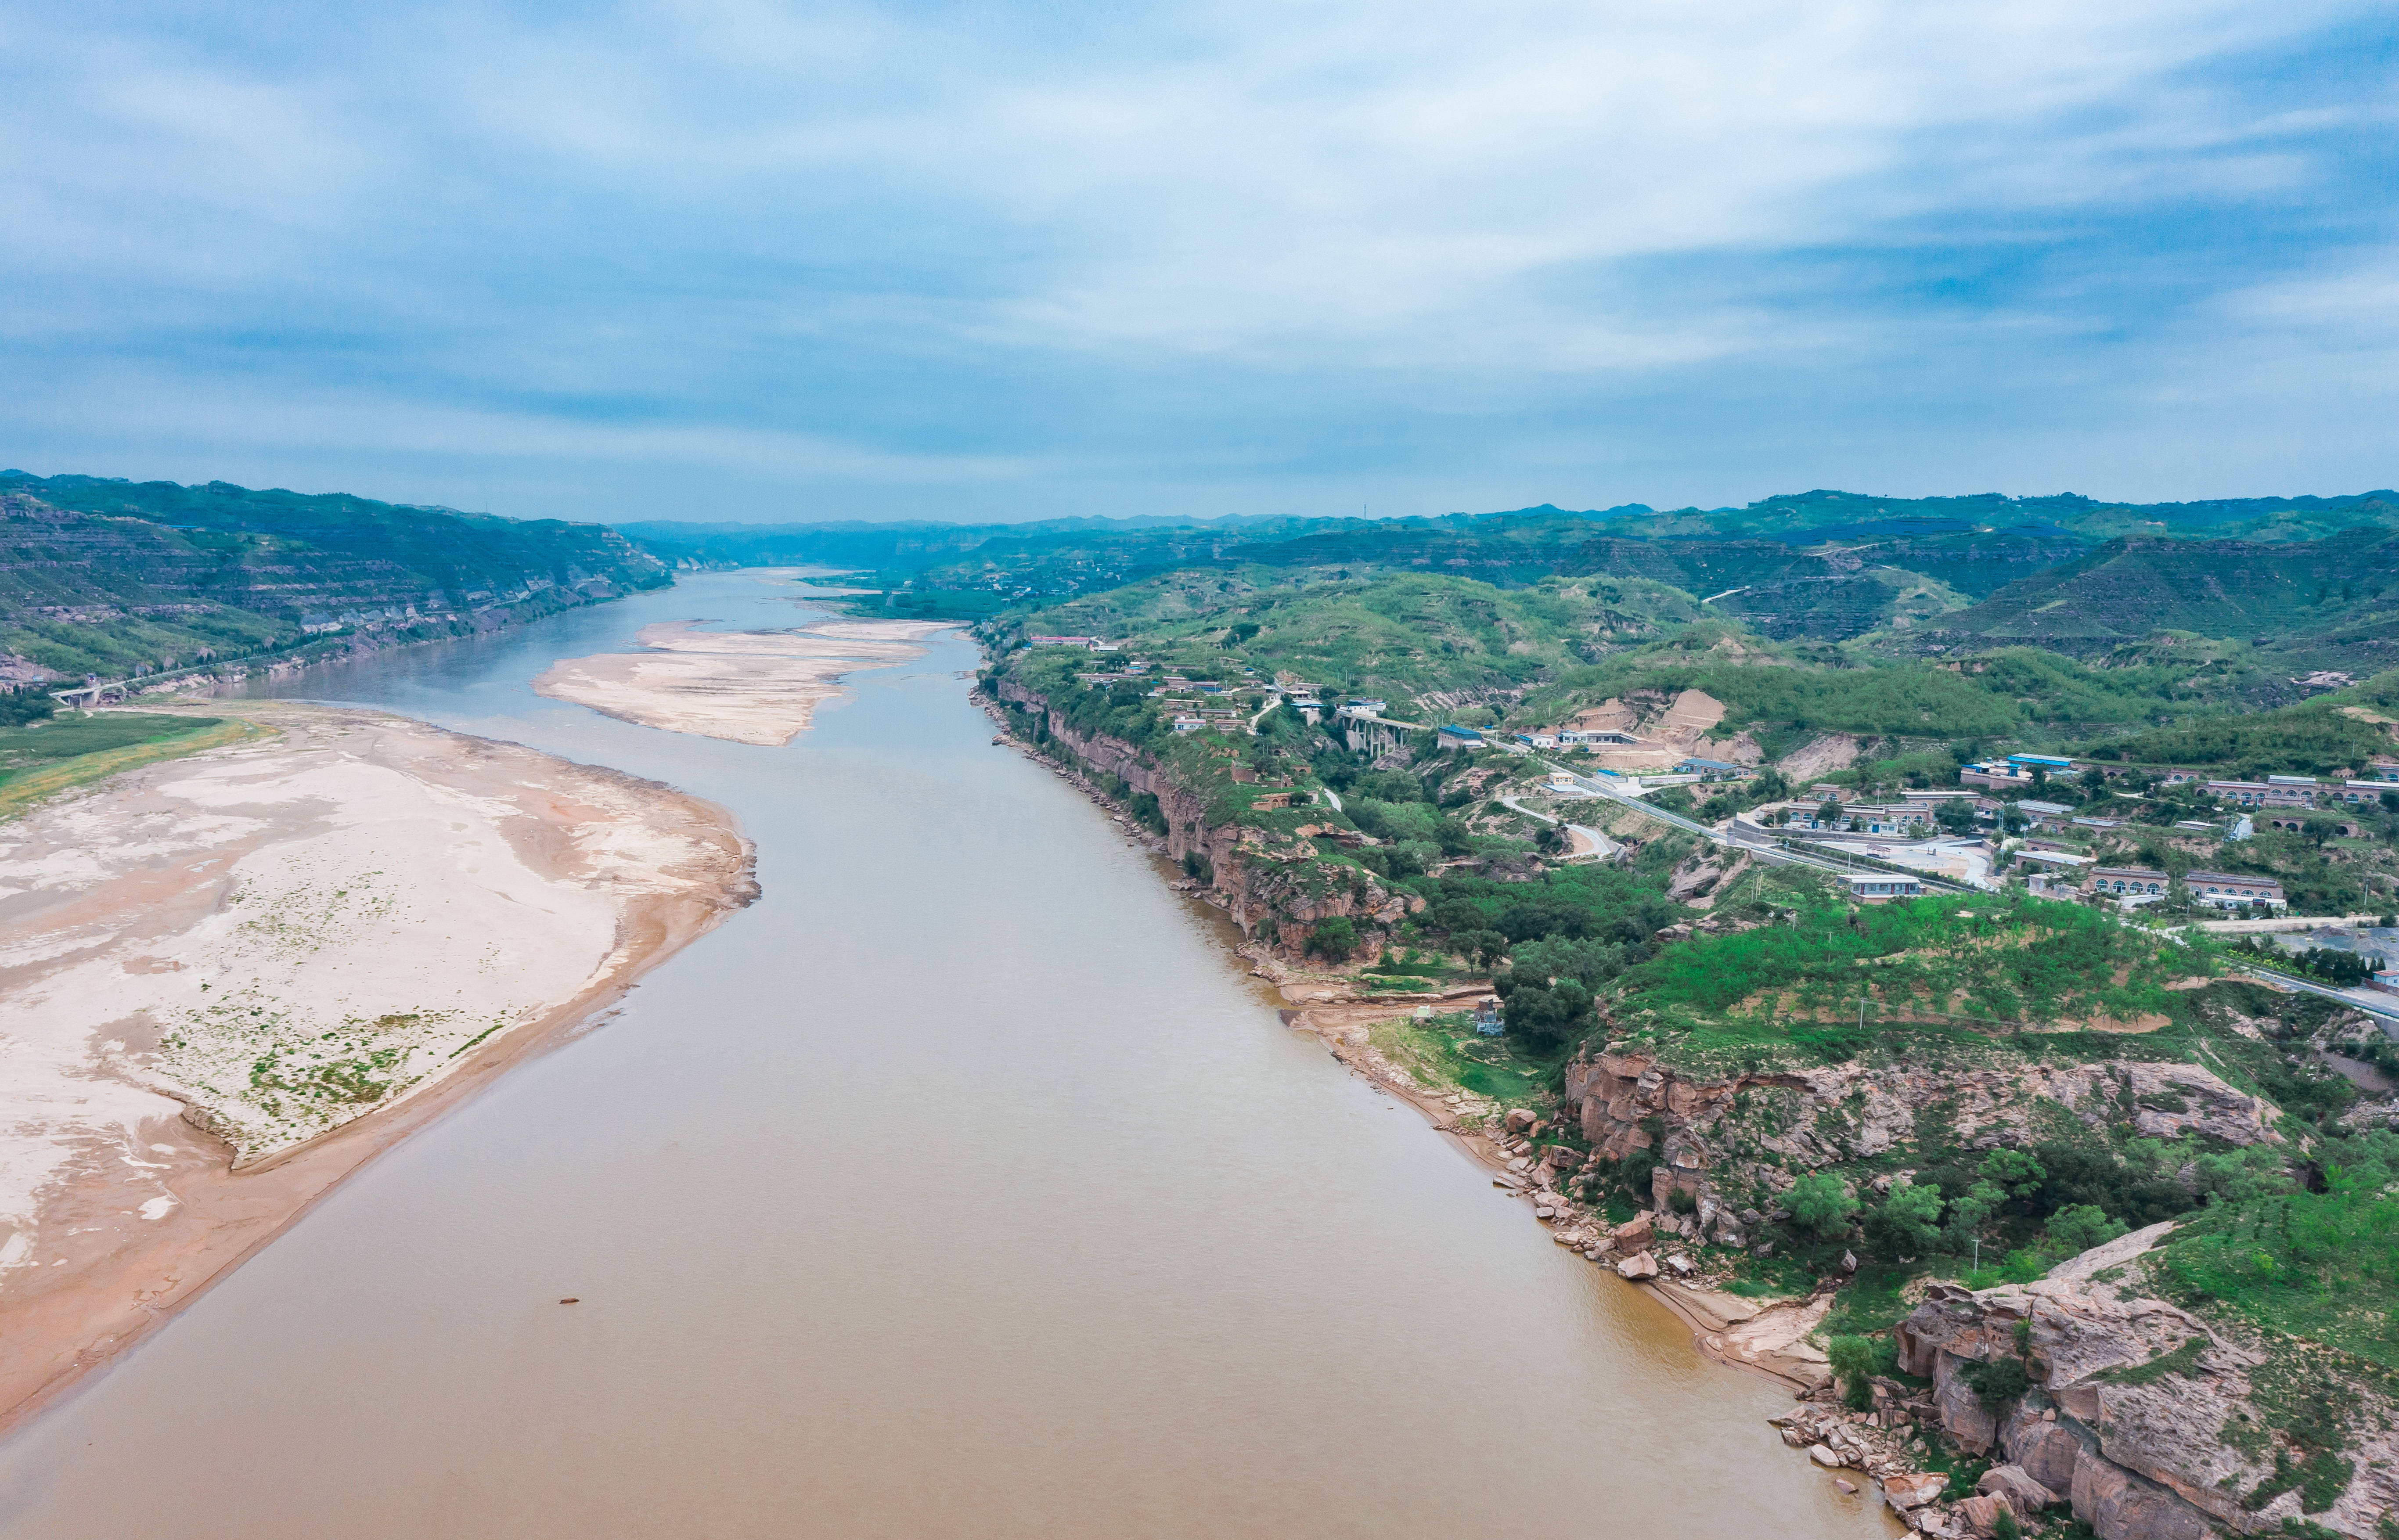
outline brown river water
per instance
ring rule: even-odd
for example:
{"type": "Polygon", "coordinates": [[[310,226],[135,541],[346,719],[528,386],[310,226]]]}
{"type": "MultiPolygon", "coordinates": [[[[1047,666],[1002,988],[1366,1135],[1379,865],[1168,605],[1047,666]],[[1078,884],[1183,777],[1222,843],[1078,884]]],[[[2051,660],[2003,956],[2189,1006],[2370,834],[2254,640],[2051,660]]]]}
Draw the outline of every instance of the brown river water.
{"type": "Polygon", "coordinates": [[[416,650],[312,674],[277,693],[362,702],[671,782],[732,807],[758,846],[762,900],[658,969],[599,1028],[533,1061],[377,1161],[137,1349],[0,1446],[0,1535],[52,1537],[739,1537],[1505,1536],[1849,1537],[1899,1533],[1872,1494],[1846,1497],[1764,1424],[1789,1393],[1701,1358],[1662,1306],[1564,1249],[1449,1141],[1281,1023],[1213,911],[1169,892],[1160,869],[1067,784],[1004,748],[966,696],[967,644],[854,680],[856,696],[783,750],[664,734],[533,696],[527,682],[553,658],[626,646],[641,624],[698,616],[739,628],[794,624],[793,589],[735,573],[531,626],[500,640],[416,650]]]}

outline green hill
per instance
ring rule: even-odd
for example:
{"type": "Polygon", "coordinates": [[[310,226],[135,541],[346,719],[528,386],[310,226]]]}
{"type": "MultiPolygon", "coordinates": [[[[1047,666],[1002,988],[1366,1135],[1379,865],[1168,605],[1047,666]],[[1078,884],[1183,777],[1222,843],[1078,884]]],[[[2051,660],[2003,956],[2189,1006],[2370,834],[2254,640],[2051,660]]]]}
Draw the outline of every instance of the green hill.
{"type": "Polygon", "coordinates": [[[2172,630],[2221,638],[2379,651],[2388,649],[2399,621],[2399,536],[2367,538],[2353,534],[2314,541],[2281,542],[2131,538],[2112,540],[2074,560],[2010,583],[1978,604],[1945,618],[1939,628],[1956,638],[2087,651],[2172,630]]]}
{"type": "Polygon", "coordinates": [[[196,486],[72,476],[42,478],[0,472],[0,651],[63,677],[111,676],[283,648],[333,629],[431,636],[481,628],[671,582],[666,566],[608,528],[393,505],[354,496],[251,490],[218,481],[196,486]]]}

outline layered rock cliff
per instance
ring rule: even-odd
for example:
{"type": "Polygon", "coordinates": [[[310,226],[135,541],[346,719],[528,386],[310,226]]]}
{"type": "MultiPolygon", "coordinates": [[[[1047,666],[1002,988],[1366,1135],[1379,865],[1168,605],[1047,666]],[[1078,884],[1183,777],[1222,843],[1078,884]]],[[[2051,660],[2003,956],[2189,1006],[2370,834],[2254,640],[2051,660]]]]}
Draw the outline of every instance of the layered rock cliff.
{"type": "Polygon", "coordinates": [[[2216,1533],[2293,1533],[2381,1537],[2399,1526],[2399,1405],[2380,1377],[2326,1361],[2327,1350],[2206,1319],[2153,1296],[2152,1250],[2173,1228],[2170,1222],[2127,1236],[2063,1264],[2039,1282],[1976,1291],[1937,1283],[1896,1331],[1902,1371],[1931,1380],[1941,1428],[1967,1451],[2000,1462],[2000,1479],[2024,1518],[2061,1504],[2103,1540],[2198,1540],[2216,1533]]]}
{"type": "Polygon", "coordinates": [[[2141,1136],[2167,1140],[2196,1132],[2236,1147],[2276,1139],[2268,1125],[2274,1109],[2197,1065],[2150,1062],[2028,1062],[2004,1067],[1839,1064],[1820,1068],[1710,1076],[1682,1073],[1647,1053],[1612,1050],[1579,1055],[1564,1067],[1565,1110],[1595,1153],[1614,1161],[1649,1151],[1653,1204],[1663,1209],[1680,1193],[1712,1240],[1737,1247],[1775,1198],[1807,1170],[1883,1156],[1918,1137],[1919,1118],[1938,1105],[1946,1138],[1972,1151],[2030,1142],[2041,1121],[2067,1113],[2092,1128],[2128,1115],[2141,1136]]]}
{"type": "MultiPolygon", "coordinates": [[[[1292,838],[1212,814],[1209,795],[1179,779],[1172,768],[1126,739],[1079,731],[1042,696],[1005,677],[996,686],[999,699],[1037,720],[1045,751],[1084,772],[1095,790],[1119,803],[1137,793],[1155,797],[1164,829],[1157,848],[1193,871],[1200,894],[1227,911],[1247,936],[1259,937],[1280,947],[1295,951],[1314,925],[1335,915],[1387,927],[1397,924],[1424,901],[1411,895],[1392,892],[1358,867],[1318,863],[1316,843],[1308,837],[1292,838]]],[[[1333,819],[1328,812],[1321,838],[1331,838],[1333,819]]]]}

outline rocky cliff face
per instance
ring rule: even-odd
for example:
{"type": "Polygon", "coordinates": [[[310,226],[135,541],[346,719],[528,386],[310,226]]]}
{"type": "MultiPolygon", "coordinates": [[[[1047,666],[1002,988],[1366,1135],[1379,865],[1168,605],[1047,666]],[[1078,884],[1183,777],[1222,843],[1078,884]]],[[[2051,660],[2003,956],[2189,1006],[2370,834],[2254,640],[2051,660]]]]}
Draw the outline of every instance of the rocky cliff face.
{"type": "Polygon", "coordinates": [[[1307,926],[1339,915],[1387,926],[1397,924],[1424,900],[1386,889],[1369,874],[1349,867],[1328,870],[1314,865],[1315,845],[1307,839],[1279,844],[1263,829],[1210,820],[1208,801],[1130,742],[1107,736],[1080,734],[1041,696],[1013,681],[999,681],[999,698],[1043,718],[1050,736],[1087,767],[1156,798],[1166,828],[1159,851],[1176,861],[1196,854],[1205,862],[1201,894],[1224,909],[1249,937],[1271,924],[1277,945],[1292,950],[1303,943],[1307,926]]]}
{"type": "Polygon", "coordinates": [[[1785,1072],[1700,1077],[1678,1072],[1644,1052],[1605,1051],[1579,1056],[1565,1067],[1565,1112],[1598,1154],[1618,1161],[1642,1149],[1654,1152],[1653,1201],[1662,1208],[1676,1191],[1695,1201],[1710,1239],[1739,1246],[1743,1229],[1805,1170],[1885,1155],[1917,1135],[1919,1116],[1941,1105],[1948,1137],[1972,1150],[2029,1142],[2037,1119],[2064,1108],[2092,1127],[2129,1114],[2141,1135],[2169,1140],[2194,1131],[2239,1146],[2274,1139],[2266,1123],[2273,1109],[2198,1066],[2137,1062],[2029,1064],[2001,1068],[1849,1064],[1785,1072]]]}
{"type": "Polygon", "coordinates": [[[2148,1295],[2147,1253],[2173,1228],[2170,1223],[2135,1233],[2065,1263],[2041,1281],[1974,1292],[1937,1283],[1896,1331],[1902,1370],[1931,1380],[1942,1427],[1968,1450],[2006,1463],[2003,1483],[2019,1488],[2030,1511],[2063,1502],[2103,1540],[2196,1540],[2219,1533],[2321,1533],[2379,1538],[2399,1522],[2399,1434],[2392,1430],[2397,1404],[2370,1380],[2322,1374],[2303,1345],[2239,1333],[2148,1295]]]}

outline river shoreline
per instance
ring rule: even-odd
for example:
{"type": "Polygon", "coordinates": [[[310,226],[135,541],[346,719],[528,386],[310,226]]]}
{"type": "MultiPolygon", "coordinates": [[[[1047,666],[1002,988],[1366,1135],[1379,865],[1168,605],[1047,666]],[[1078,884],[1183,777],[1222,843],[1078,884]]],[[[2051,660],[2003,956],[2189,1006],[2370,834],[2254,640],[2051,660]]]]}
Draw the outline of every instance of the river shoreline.
{"type": "MultiPolygon", "coordinates": [[[[1290,1007],[1281,1012],[1287,1027],[1313,1035],[1353,1074],[1411,1107],[1491,1176],[1492,1182],[1534,1209],[1555,1244],[1568,1247],[1607,1270],[1607,1223],[1525,1175],[1530,1163],[1506,1147],[1501,1105],[1459,1090],[1443,1094],[1423,1086],[1368,1042],[1368,1024],[1403,1018],[1419,1005],[1463,1005],[1490,993],[1489,979],[1471,980],[1436,994],[1362,999],[1342,975],[1309,976],[1290,966],[1260,943],[1246,940],[1235,948],[1254,976],[1274,986],[1290,1007]]],[[[1695,1284],[1659,1278],[1638,1280],[1619,1279],[1655,1303],[1687,1329],[1693,1347],[1710,1360],[1759,1376],[1806,1398],[1829,1383],[1823,1358],[1804,1341],[1831,1303],[1827,1292],[1762,1304],[1695,1284]]],[[[1166,843],[1139,830],[1127,808],[1078,770],[1045,755],[1012,731],[1005,708],[977,689],[970,696],[997,728],[997,737],[1070,784],[1108,813],[1131,841],[1164,862],[1166,843]]],[[[1171,886],[1198,901],[1223,908],[1189,881],[1169,878],[1171,886]]]]}
{"type": "Polygon", "coordinates": [[[272,736],[130,772],[32,809],[0,846],[0,904],[12,931],[0,975],[13,1003],[7,1171],[10,1227],[0,1290],[0,1431],[15,1427],[111,1362],[291,1227],[349,1176],[522,1063],[590,1030],[641,977],[754,898],[753,852],[722,809],[656,783],[372,710],[247,702],[230,709],[272,736]],[[227,1006],[260,999],[249,1016],[286,1021],[295,1044],[346,1032],[367,1046],[346,1065],[315,1066],[277,1044],[259,1071],[211,1079],[203,1047],[238,1060],[253,1044],[210,1037],[227,1006]],[[327,1085],[374,1101],[364,1113],[290,1105],[327,1085]],[[450,1010],[419,1006],[437,994],[463,1002],[450,1010]],[[261,1098],[260,1081],[293,1089],[261,1098]]]}

